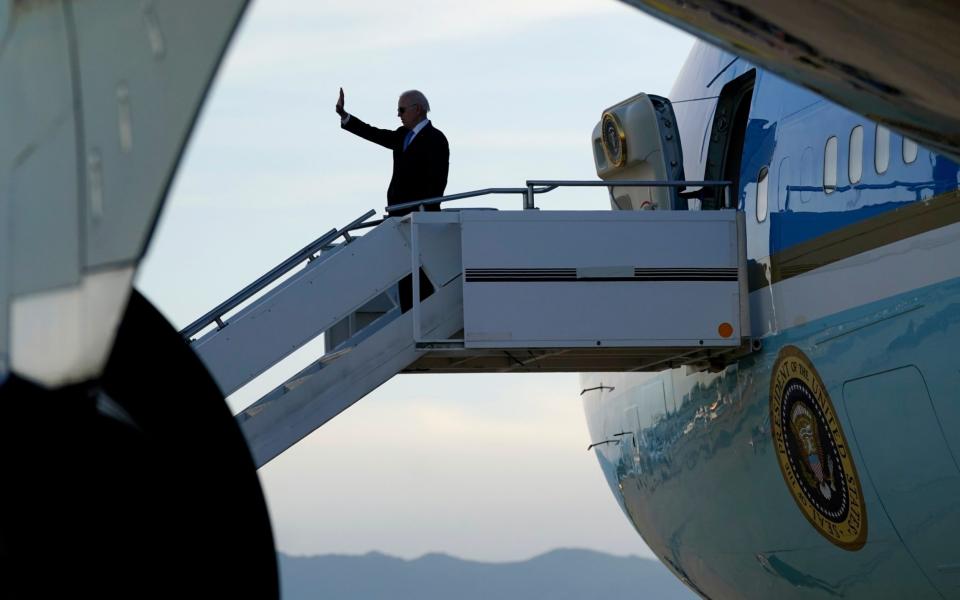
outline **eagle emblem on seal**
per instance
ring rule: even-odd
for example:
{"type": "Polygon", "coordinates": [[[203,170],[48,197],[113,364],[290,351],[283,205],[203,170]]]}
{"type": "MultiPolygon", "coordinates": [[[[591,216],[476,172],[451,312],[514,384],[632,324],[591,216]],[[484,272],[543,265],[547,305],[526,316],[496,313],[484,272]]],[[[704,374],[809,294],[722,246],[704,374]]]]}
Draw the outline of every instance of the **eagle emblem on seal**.
{"type": "Polygon", "coordinates": [[[614,167],[622,167],[626,162],[627,153],[625,132],[617,116],[610,112],[608,112],[603,115],[601,122],[601,139],[604,152],[609,163],[614,167]]]}
{"type": "Polygon", "coordinates": [[[804,516],[819,533],[841,548],[854,551],[864,547],[867,534],[867,515],[860,482],[847,441],[827,389],[810,359],[796,346],[785,346],[779,353],[771,374],[770,395],[770,420],[775,452],[782,475],[791,495],[804,516]]]}

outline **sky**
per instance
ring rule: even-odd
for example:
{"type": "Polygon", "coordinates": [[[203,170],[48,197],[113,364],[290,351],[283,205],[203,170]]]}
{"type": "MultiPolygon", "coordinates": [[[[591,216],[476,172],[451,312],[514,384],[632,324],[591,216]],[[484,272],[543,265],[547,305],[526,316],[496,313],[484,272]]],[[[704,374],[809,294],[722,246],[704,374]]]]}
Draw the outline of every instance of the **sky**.
{"type": "MultiPolygon", "coordinates": [[[[598,0],[433,0],[337,2],[310,0],[259,0],[248,11],[218,75],[178,173],[135,285],[180,329],[325,232],[349,222],[372,207],[382,213],[391,169],[391,153],[342,131],[334,109],[339,88],[345,88],[346,110],[379,127],[397,128],[396,103],[400,91],[423,90],[432,105],[431,120],[449,139],[452,152],[447,194],[489,187],[522,186],[527,179],[596,179],[590,145],[591,131],[605,108],[639,92],[667,95],[694,39],[623,4],[598,0]]],[[[435,551],[488,561],[522,560],[558,547],[580,547],[618,554],[652,555],[617,505],[591,450],[576,375],[405,375],[396,377],[260,470],[278,549],[289,554],[362,553],[374,550],[408,558],[435,551]]],[[[227,401],[236,413],[320,355],[320,345],[312,342],[227,401]]],[[[603,190],[559,190],[537,200],[542,209],[609,209],[603,190]]],[[[519,210],[520,197],[496,196],[457,204],[519,210]]]]}

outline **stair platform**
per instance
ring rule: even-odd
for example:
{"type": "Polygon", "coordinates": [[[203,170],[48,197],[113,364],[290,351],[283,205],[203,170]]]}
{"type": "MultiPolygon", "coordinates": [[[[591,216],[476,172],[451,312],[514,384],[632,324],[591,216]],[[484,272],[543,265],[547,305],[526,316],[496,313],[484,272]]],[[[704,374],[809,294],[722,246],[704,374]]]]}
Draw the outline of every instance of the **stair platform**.
{"type": "Polygon", "coordinates": [[[287,259],[272,288],[259,287],[259,297],[244,292],[243,304],[227,303],[190,327],[188,333],[202,332],[191,343],[226,395],[240,388],[316,337],[325,333],[325,355],[236,415],[259,467],[398,373],[657,371],[682,366],[698,369],[719,368],[750,350],[743,213],[731,210],[701,211],[524,211],[461,210],[417,213],[385,220],[361,237],[334,231],[302,261],[287,259]],[[397,283],[405,277],[412,281],[411,310],[401,312],[397,283]],[[419,271],[424,273],[433,289],[420,291],[419,271]]]}

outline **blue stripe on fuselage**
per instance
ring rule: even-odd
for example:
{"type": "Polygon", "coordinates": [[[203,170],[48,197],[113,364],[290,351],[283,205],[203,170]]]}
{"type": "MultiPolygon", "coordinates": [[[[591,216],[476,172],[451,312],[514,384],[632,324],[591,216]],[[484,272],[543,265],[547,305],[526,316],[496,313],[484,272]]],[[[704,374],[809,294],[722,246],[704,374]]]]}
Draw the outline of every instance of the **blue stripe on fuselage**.
{"type": "MultiPolygon", "coordinates": [[[[767,72],[758,70],[744,145],[737,199],[739,207],[748,214],[748,258],[760,259],[884,213],[958,188],[958,165],[947,158],[920,147],[916,159],[908,164],[903,157],[904,136],[890,132],[889,165],[883,173],[878,173],[875,164],[877,126],[873,122],[767,72]],[[857,125],[863,126],[862,179],[852,185],[849,178],[850,134],[857,125]],[[837,189],[829,194],[823,190],[824,154],[828,138],[837,136],[837,189]],[[759,223],[756,217],[756,180],[762,168],[768,167],[768,217],[759,223]]],[[[702,177],[716,98],[724,84],[755,67],[741,59],[716,76],[734,56],[700,43],[692,53],[671,93],[681,133],[686,176],[690,179],[702,177]],[[684,101],[700,98],[713,98],[708,100],[684,101]]]]}

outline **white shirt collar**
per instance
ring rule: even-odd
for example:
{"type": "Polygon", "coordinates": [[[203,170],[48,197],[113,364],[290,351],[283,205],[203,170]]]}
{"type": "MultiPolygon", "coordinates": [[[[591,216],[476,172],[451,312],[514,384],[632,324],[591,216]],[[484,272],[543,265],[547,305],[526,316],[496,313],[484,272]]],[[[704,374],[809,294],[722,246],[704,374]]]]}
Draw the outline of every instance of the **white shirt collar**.
{"type": "Polygon", "coordinates": [[[412,130],[414,135],[411,137],[411,140],[428,124],[430,123],[429,119],[424,119],[416,125],[414,127],[412,130]]]}

